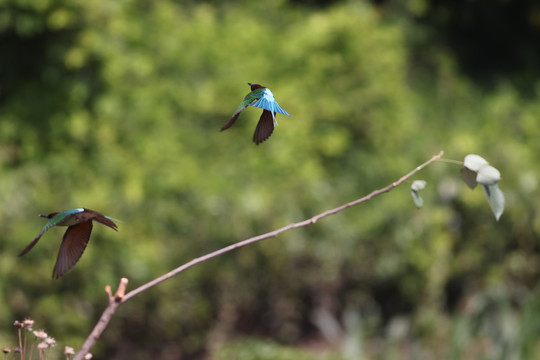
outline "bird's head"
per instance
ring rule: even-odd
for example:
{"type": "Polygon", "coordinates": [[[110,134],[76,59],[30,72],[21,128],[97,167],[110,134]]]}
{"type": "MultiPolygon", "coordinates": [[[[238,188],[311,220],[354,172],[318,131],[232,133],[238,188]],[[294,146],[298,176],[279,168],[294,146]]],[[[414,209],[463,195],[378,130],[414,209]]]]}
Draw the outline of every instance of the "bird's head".
{"type": "Polygon", "coordinates": [[[265,88],[265,87],[259,84],[255,84],[249,83],[247,84],[250,85],[251,89],[251,91],[256,90],[254,89],[264,88],[265,88]]]}
{"type": "Polygon", "coordinates": [[[39,214],[40,217],[42,217],[50,219],[56,215],[57,214],[59,213],[57,212],[52,212],[54,213],[46,214],[39,214]]]}

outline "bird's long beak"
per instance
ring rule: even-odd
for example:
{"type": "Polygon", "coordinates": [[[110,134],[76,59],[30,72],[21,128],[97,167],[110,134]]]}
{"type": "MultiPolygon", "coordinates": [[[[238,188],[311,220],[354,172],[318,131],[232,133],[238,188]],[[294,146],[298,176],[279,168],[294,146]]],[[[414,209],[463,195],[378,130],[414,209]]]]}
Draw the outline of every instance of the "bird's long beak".
{"type": "Polygon", "coordinates": [[[248,83],[249,87],[250,86],[254,85],[252,83],[248,83]]]}
{"type": "Polygon", "coordinates": [[[48,215],[42,214],[37,215],[40,217],[48,218],[48,215]]]}

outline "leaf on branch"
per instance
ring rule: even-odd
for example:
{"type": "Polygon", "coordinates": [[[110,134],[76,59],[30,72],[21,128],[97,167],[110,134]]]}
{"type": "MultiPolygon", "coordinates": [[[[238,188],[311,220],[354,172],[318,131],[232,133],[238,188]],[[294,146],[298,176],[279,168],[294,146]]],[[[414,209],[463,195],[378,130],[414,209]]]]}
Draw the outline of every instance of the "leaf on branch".
{"type": "Polygon", "coordinates": [[[464,166],[461,170],[461,176],[464,181],[471,189],[475,188],[477,184],[482,184],[493,212],[497,221],[498,221],[504,210],[505,202],[504,194],[499,188],[497,183],[501,180],[501,175],[498,169],[490,165],[485,159],[478,155],[470,154],[465,157],[464,166]]]}
{"type": "Polygon", "coordinates": [[[421,208],[423,205],[423,200],[421,196],[419,195],[418,191],[424,189],[427,183],[423,180],[415,180],[411,185],[411,195],[415,204],[417,208],[421,208]]]}
{"type": "Polygon", "coordinates": [[[425,187],[427,183],[425,180],[416,180],[412,182],[411,189],[416,191],[423,190],[425,187]]]}
{"type": "Polygon", "coordinates": [[[474,189],[477,185],[476,176],[477,178],[477,172],[473,171],[466,167],[463,167],[460,171],[462,180],[466,183],[469,188],[474,189]]]}
{"type": "Polygon", "coordinates": [[[485,191],[492,210],[494,214],[497,221],[498,221],[504,210],[505,202],[504,194],[499,188],[497,183],[490,185],[483,185],[485,191]]]}
{"type": "Polygon", "coordinates": [[[488,165],[488,164],[487,160],[486,160],[480,156],[475,154],[467,154],[464,160],[464,166],[469,169],[476,172],[483,166],[488,165]]]}
{"type": "Polygon", "coordinates": [[[478,171],[478,173],[476,179],[477,182],[483,185],[493,185],[500,181],[501,177],[500,172],[494,167],[490,165],[486,165],[481,167],[478,171]]]}

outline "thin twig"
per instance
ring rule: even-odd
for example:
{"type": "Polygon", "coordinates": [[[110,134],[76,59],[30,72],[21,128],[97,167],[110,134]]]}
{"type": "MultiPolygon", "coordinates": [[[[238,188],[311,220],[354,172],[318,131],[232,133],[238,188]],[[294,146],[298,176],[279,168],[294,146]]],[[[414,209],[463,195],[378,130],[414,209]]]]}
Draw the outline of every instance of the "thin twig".
{"type": "Polygon", "coordinates": [[[462,161],[451,159],[441,159],[437,161],[442,162],[448,163],[455,164],[463,166],[464,164],[464,162],[462,161]]]}
{"type": "Polygon", "coordinates": [[[118,307],[122,304],[123,296],[127,287],[128,282],[128,278],[122,278],[117,291],[113,298],[111,294],[111,290],[109,285],[106,286],[105,290],[108,296],[109,304],[101,316],[100,319],[94,328],[91,333],[73,359],[74,360],[82,360],[87,353],[89,353],[91,349],[104,331],[118,307]]]}
{"type": "Polygon", "coordinates": [[[433,162],[441,159],[445,152],[441,151],[430,159],[396,181],[385,187],[374,191],[363,197],[330,210],[321,213],[301,222],[293,223],[276,230],[241,241],[200,257],[194,259],[159,277],[125,294],[125,290],[127,286],[127,279],[123,278],[116,293],[113,298],[110,287],[107,285],[106,290],[109,300],[109,305],[103,313],[100,319],[87,339],[73,360],[82,360],[93,346],[107,326],[119,306],[133,297],[186,270],[196,265],[221,255],[262,240],[275,237],[287,231],[298,228],[307,226],[315,223],[321,219],[340,212],[348,208],[370,200],[374,197],[387,192],[398,186],[418,172],[433,162]]]}

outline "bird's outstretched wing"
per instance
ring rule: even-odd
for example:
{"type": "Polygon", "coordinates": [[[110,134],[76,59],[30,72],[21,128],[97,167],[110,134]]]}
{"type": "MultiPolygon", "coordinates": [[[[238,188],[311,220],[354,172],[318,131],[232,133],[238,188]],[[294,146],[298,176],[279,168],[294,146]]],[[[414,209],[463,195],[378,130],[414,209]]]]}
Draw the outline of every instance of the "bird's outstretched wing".
{"type": "Polygon", "coordinates": [[[54,225],[52,222],[48,222],[43,228],[36,238],[18,255],[21,256],[22,256],[29,252],[37,243],[43,234],[54,225]]]}
{"type": "Polygon", "coordinates": [[[262,96],[263,92],[264,89],[260,88],[252,91],[245,96],[242,102],[238,107],[235,112],[232,116],[230,120],[221,128],[221,131],[225,130],[232,126],[238,117],[241,112],[247,107],[256,101],[262,96]]]}
{"type": "Polygon", "coordinates": [[[57,279],[66,273],[75,265],[82,255],[88,243],[93,226],[91,221],[87,221],[68,227],[68,228],[64,235],[52,276],[57,279]]]}
{"type": "Polygon", "coordinates": [[[274,118],[271,112],[267,110],[263,110],[262,114],[255,130],[253,138],[253,142],[257,145],[269,138],[273,132],[274,128],[274,118]]]}
{"type": "Polygon", "coordinates": [[[235,112],[235,113],[231,118],[220,130],[221,131],[225,130],[232,126],[238,117],[240,113],[243,109],[243,108],[239,111],[235,112]]]}
{"type": "Polygon", "coordinates": [[[262,96],[253,103],[252,106],[261,108],[269,111],[274,114],[278,112],[285,115],[292,116],[287,112],[282,108],[281,108],[275,99],[273,93],[267,88],[262,89],[262,90],[262,96]]]}
{"type": "MultiPolygon", "coordinates": [[[[29,252],[37,243],[44,233],[52,227],[55,226],[62,221],[68,216],[72,215],[71,213],[67,212],[62,212],[64,213],[59,213],[57,214],[47,222],[35,239],[18,255],[22,256],[29,252]]],[[[46,217],[45,215],[41,215],[39,216],[46,217]]]]}

